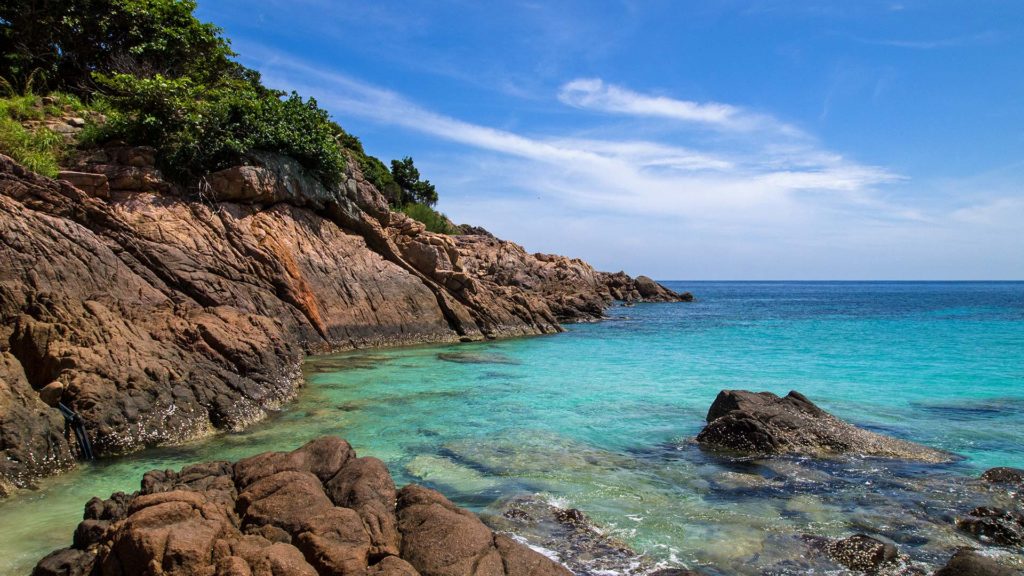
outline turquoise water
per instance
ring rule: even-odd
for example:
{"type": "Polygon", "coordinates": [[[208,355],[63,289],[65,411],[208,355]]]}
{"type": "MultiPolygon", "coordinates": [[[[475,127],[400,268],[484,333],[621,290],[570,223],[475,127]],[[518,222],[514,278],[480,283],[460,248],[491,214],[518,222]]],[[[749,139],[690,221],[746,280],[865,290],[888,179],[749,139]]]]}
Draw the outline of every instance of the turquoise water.
{"type": "Polygon", "coordinates": [[[308,386],[281,414],[245,432],[85,467],[0,504],[0,574],[23,573],[44,552],[67,543],[88,497],[135,489],[144,470],[180,466],[200,459],[231,459],[269,449],[290,449],[322,433],[347,438],[360,453],[385,459],[398,482],[419,481],[438,488],[458,503],[497,520],[507,499],[525,495],[583,510],[608,532],[659,563],[710,566],[729,573],[754,573],[800,554],[799,533],[839,536],[863,530],[888,536],[917,561],[932,566],[944,560],[955,545],[971,542],[951,529],[949,517],[979,497],[964,480],[993,465],[1024,466],[1024,283],[740,283],[690,282],[669,285],[695,292],[699,301],[689,304],[648,304],[610,309],[609,321],[571,326],[565,334],[485,343],[356,352],[310,359],[306,366],[308,386]],[[872,429],[952,451],[964,458],[954,463],[930,467],[861,459],[825,463],[783,458],[767,461],[734,460],[699,451],[691,442],[717,392],[725,387],[802,393],[840,417],[872,429]]]}

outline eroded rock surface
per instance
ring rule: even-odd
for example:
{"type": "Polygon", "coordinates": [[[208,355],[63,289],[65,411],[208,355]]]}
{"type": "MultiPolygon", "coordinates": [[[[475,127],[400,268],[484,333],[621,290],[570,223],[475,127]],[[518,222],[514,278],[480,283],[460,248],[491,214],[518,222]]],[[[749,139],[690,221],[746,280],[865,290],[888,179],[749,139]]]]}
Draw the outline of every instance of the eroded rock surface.
{"type": "Polygon", "coordinates": [[[61,181],[40,177],[0,155],[0,494],[32,484],[34,478],[73,465],[76,449],[54,404],[61,402],[81,415],[95,452],[101,456],[199,437],[220,429],[237,429],[260,419],[292,397],[299,382],[298,363],[304,354],[366,346],[467,340],[558,332],[560,321],[597,318],[614,297],[666,301],[682,297],[643,282],[623,295],[619,275],[613,284],[582,261],[525,253],[521,247],[486,236],[452,237],[425,232],[422,224],[388,210],[387,203],[351,162],[347,179],[337,188],[326,189],[289,159],[270,155],[253,157],[253,165],[213,174],[196,194],[188,197],[160,177],[151,148],[113,146],[83,154],[74,167],[79,175],[61,181]],[[80,174],[101,174],[87,193],[71,185],[89,178],[80,174]]]}
{"type": "Polygon", "coordinates": [[[372,458],[358,458],[346,441],[333,437],[322,437],[292,452],[266,453],[233,463],[211,462],[190,466],[178,471],[155,471],[145,474],[141,491],[130,495],[116,494],[105,502],[95,498],[88,503],[72,547],[56,551],[39,562],[34,574],[90,574],[108,576],[147,575],[227,575],[320,576],[330,575],[431,576],[570,576],[568,569],[508,537],[492,532],[474,514],[458,508],[437,492],[414,484],[397,491],[382,462],[372,458]]]}
{"type": "Polygon", "coordinates": [[[721,391],[706,415],[707,426],[697,435],[697,442],[706,447],[759,455],[780,454],[799,454],[821,456],[849,454],[902,459],[936,463],[950,460],[953,455],[917,444],[864,430],[841,420],[818,407],[801,394],[792,391],[783,398],[769,392],[753,392],[738,390],[721,391]]]}

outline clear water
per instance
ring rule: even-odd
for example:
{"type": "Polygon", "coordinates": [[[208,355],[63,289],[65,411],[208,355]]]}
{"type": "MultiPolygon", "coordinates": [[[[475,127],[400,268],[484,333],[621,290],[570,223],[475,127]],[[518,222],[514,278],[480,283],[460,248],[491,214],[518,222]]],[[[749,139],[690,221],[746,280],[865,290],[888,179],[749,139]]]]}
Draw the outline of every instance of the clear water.
{"type": "Polygon", "coordinates": [[[88,497],[136,489],[143,471],[210,459],[232,459],[269,449],[291,449],[320,434],[337,434],[349,440],[360,453],[384,459],[399,483],[417,481],[439,488],[458,503],[495,518],[508,498],[528,494],[583,510],[613,535],[659,562],[716,567],[730,573],[754,573],[799,551],[794,536],[805,533],[835,536],[866,530],[893,538],[916,560],[933,566],[965,539],[950,528],[949,516],[977,497],[964,480],[991,466],[1024,466],[1024,283],[783,283],[689,282],[669,285],[694,292],[699,300],[691,304],[652,304],[612,308],[607,322],[571,326],[565,334],[485,343],[356,352],[310,359],[306,367],[308,385],[285,411],[246,432],[87,466],[0,503],[0,574],[26,574],[33,562],[52,548],[67,545],[88,497]],[[796,459],[737,461],[702,452],[690,443],[719,389],[798,390],[842,418],[873,429],[958,453],[963,461],[929,467],[872,460],[813,462],[796,459]]]}

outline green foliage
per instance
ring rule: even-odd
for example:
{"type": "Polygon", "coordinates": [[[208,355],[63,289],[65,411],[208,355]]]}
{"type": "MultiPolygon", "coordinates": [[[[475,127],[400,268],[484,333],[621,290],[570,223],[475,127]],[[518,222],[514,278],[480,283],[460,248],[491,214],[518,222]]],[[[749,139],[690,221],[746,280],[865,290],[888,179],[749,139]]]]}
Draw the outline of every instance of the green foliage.
{"type": "Polygon", "coordinates": [[[250,73],[231,59],[235,55],[218,27],[198,21],[193,14],[196,5],[193,0],[0,0],[0,74],[11,86],[33,84],[42,89],[61,89],[84,93],[88,91],[92,73],[125,73],[147,77],[159,74],[172,77],[187,76],[202,82],[212,82],[224,77],[242,78],[250,73]]]}
{"type": "Polygon", "coordinates": [[[442,213],[438,212],[429,206],[424,204],[416,203],[408,203],[401,208],[401,212],[425,225],[428,231],[444,234],[458,234],[461,230],[456,226],[442,213]]]}
{"type": "Polygon", "coordinates": [[[391,173],[394,180],[404,192],[406,201],[410,201],[429,206],[434,206],[439,199],[434,185],[428,180],[420,180],[420,173],[414,165],[412,158],[407,156],[400,160],[391,160],[391,173]]]}
{"type": "Polygon", "coordinates": [[[274,152],[291,156],[329,187],[340,183],[345,166],[340,147],[335,137],[335,125],[313,99],[305,100],[294,93],[285,98],[276,92],[255,88],[244,82],[233,82],[211,87],[185,77],[169,78],[159,75],[149,78],[120,74],[96,77],[113,111],[104,127],[100,129],[99,140],[119,139],[135,143],[152,145],[158,149],[163,167],[170,174],[184,181],[193,180],[205,174],[238,163],[248,152],[259,151],[274,152]]]}
{"type": "MultiPolygon", "coordinates": [[[[242,162],[249,153],[264,151],[291,156],[329,187],[341,183],[347,149],[367,177],[397,209],[416,203],[428,209],[412,208],[434,227],[443,230],[451,223],[429,208],[439,200],[434,185],[421,178],[411,158],[391,161],[391,167],[365,152],[359,139],[347,133],[311,100],[270,90],[261,85],[259,74],[236,63],[229,42],[217,27],[194,17],[195,0],[0,0],[0,90],[10,94],[0,115],[5,119],[5,147],[45,155],[46,143],[21,128],[17,122],[61,114],[65,106],[81,111],[83,98],[90,109],[102,111],[107,117],[105,125],[88,124],[79,136],[79,143],[90,146],[113,140],[155,147],[164,173],[188,186],[208,173],[242,162]],[[61,90],[45,108],[31,95],[36,88],[61,90]]],[[[34,165],[47,166],[40,155],[34,165]]]]}
{"type": "Polygon", "coordinates": [[[65,150],[63,137],[45,128],[27,129],[22,125],[22,121],[42,118],[42,109],[36,106],[37,98],[29,96],[0,99],[0,152],[4,153],[31,170],[49,176],[55,176],[59,170],[59,161],[65,150]]]}

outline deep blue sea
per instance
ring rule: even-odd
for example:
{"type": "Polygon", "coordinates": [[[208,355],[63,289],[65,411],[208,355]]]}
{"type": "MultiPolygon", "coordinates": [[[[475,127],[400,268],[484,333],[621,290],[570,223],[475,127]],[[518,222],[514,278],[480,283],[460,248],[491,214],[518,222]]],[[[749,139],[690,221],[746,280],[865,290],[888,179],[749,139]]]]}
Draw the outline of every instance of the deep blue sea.
{"type": "Polygon", "coordinates": [[[22,573],[44,552],[67,543],[88,497],[136,489],[142,473],[151,468],[175,468],[200,459],[234,459],[269,449],[291,449],[320,434],[337,434],[349,440],[360,454],[383,458],[399,483],[418,481],[440,489],[459,504],[496,519],[509,499],[525,496],[584,511],[602,529],[660,565],[703,566],[726,573],[757,573],[798,553],[800,534],[840,536],[863,530],[892,539],[924,566],[940,564],[955,546],[972,542],[952,528],[950,518],[974,500],[968,480],[990,466],[1024,466],[1024,283],[874,282],[667,282],[670,287],[695,293],[696,302],[612,307],[606,321],[568,326],[564,334],[483,343],[362,351],[308,359],[307,384],[296,401],[274,417],[244,432],[88,466],[0,504],[0,574],[22,573]],[[703,452],[690,441],[702,427],[708,407],[721,389],[797,390],[839,417],[870,429],[954,452],[961,458],[950,464],[926,466],[857,458],[825,463],[787,457],[763,461],[737,460],[703,452]]]}

